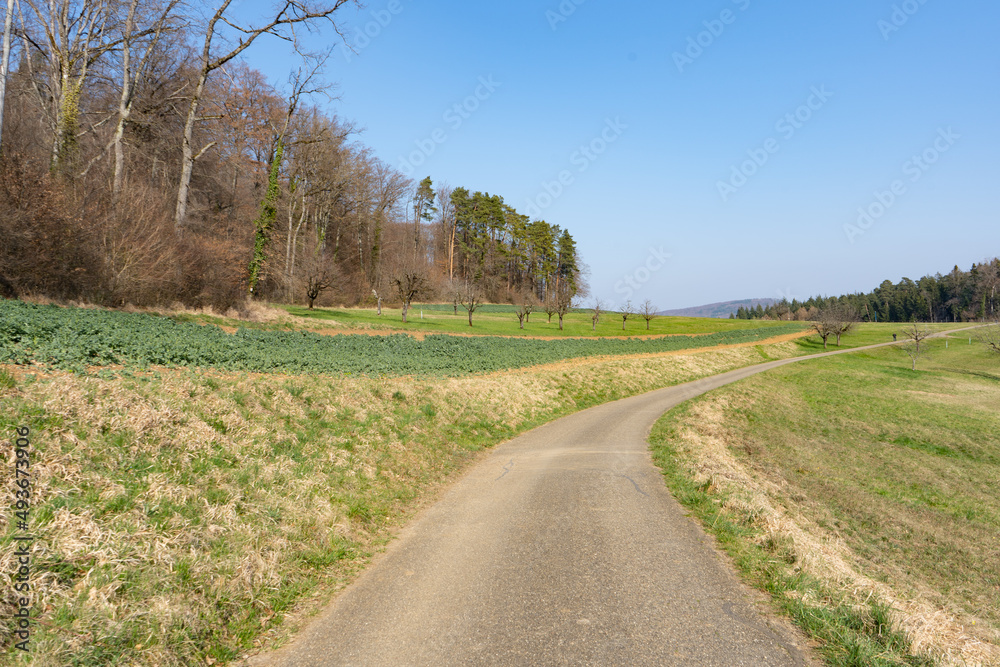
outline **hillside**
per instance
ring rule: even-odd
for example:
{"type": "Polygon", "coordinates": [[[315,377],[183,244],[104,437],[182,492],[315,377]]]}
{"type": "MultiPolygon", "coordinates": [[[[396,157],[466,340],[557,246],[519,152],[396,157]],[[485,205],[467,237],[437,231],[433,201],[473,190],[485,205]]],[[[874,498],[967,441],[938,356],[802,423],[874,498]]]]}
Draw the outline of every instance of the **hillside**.
{"type": "Polygon", "coordinates": [[[727,319],[731,314],[735,314],[740,307],[754,308],[758,305],[767,308],[778,301],[772,298],[757,298],[722,302],[674,310],[662,311],[658,314],[665,316],[717,318],[727,319]]]}

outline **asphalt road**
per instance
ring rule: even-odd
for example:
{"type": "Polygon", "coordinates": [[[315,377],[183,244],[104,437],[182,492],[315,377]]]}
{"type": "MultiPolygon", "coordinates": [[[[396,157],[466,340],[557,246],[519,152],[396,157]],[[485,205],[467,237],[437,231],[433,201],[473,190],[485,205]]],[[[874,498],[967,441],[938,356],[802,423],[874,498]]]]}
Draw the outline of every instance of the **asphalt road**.
{"type": "Polygon", "coordinates": [[[741,584],[702,531],[672,498],[650,456],[646,439],[652,425],[665,411],[686,400],[729,383],[815,355],[754,366],[589,409],[545,425],[497,447],[407,527],[362,576],[290,644],[279,651],[254,657],[248,664],[280,667],[445,665],[800,665],[813,663],[800,635],[761,614],[753,601],[760,597],[741,584]]]}

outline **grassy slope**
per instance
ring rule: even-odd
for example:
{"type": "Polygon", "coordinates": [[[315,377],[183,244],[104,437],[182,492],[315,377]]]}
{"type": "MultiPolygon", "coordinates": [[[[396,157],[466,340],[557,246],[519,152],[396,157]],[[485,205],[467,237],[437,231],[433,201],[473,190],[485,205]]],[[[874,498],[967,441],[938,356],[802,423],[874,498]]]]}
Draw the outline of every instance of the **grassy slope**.
{"type": "Polygon", "coordinates": [[[751,580],[776,594],[776,600],[823,642],[833,664],[913,664],[904,644],[890,650],[872,618],[886,618],[883,608],[871,612],[857,606],[868,596],[889,605],[917,648],[943,659],[1000,660],[995,648],[978,646],[970,636],[998,642],[1000,631],[1000,499],[995,491],[1000,480],[1000,410],[1000,359],[959,333],[947,343],[935,340],[912,373],[909,358],[892,348],[793,365],[722,389],[668,414],[655,428],[651,442],[674,492],[717,533],[751,580]]]}
{"type": "MultiPolygon", "coordinates": [[[[5,658],[17,664],[52,665],[190,664],[231,660],[284,636],[356,573],[392,532],[451,476],[475,459],[477,453],[531,427],[583,407],[777,357],[794,355],[794,343],[632,360],[566,362],[545,368],[452,379],[295,376],[184,370],[121,371],[113,377],[9,367],[0,376],[0,432],[6,438],[18,424],[32,427],[34,488],[32,530],[40,536],[33,553],[37,589],[35,642],[28,660],[5,644],[5,658]]],[[[0,522],[0,591],[11,596],[11,527],[0,522]]],[[[11,456],[0,479],[0,504],[12,506],[11,456]]],[[[0,637],[9,642],[8,618],[0,618],[0,637]]]]}

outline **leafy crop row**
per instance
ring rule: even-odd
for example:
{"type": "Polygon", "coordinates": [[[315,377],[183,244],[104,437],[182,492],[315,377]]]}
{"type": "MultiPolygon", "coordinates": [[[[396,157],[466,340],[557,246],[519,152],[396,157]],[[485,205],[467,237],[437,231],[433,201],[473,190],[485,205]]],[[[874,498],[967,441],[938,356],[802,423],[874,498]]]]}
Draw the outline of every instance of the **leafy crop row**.
{"type": "Polygon", "coordinates": [[[385,336],[346,335],[326,336],[304,331],[266,331],[243,329],[231,335],[218,328],[147,315],[97,310],[34,305],[16,301],[0,300],[0,363],[42,364],[71,369],[118,364],[143,367],[153,365],[211,367],[228,370],[263,372],[387,375],[458,375],[498,371],[587,356],[653,353],[753,341],[802,330],[801,324],[691,336],[679,336],[646,340],[626,338],[541,340],[522,338],[431,335],[420,341],[404,334],[385,336]]]}

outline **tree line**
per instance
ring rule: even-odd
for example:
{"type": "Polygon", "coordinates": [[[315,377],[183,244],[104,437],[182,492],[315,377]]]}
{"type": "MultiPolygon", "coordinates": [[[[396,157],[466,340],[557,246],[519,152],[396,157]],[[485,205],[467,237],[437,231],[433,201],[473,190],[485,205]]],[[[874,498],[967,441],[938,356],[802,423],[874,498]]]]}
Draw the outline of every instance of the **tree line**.
{"type": "Polygon", "coordinates": [[[956,266],[947,274],[928,275],[916,281],[906,278],[895,284],[888,280],[869,293],[847,295],[836,297],[813,297],[804,301],[786,299],[766,307],[759,305],[754,308],[742,307],[730,318],[815,321],[827,310],[852,311],[858,320],[869,322],[955,322],[996,320],[1000,314],[1000,259],[994,258],[972,266],[967,272],[956,266]]]}
{"type": "Polygon", "coordinates": [[[27,294],[121,306],[179,303],[220,309],[241,308],[250,297],[304,303],[380,304],[435,297],[473,306],[482,300],[532,303],[567,302],[586,293],[583,267],[569,231],[519,213],[497,195],[407,178],[361,143],[357,126],[324,111],[321,103],[332,95],[322,76],[329,53],[309,53],[299,48],[298,35],[325,22],[341,33],[336,13],[353,0],[285,0],[269,13],[248,20],[232,0],[198,7],[171,0],[22,0],[6,15],[0,97],[0,287],[4,295],[27,294]],[[274,86],[243,58],[264,39],[283,39],[296,47],[300,64],[283,86],[274,86]]]}

